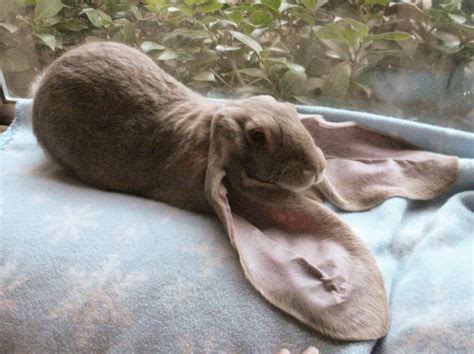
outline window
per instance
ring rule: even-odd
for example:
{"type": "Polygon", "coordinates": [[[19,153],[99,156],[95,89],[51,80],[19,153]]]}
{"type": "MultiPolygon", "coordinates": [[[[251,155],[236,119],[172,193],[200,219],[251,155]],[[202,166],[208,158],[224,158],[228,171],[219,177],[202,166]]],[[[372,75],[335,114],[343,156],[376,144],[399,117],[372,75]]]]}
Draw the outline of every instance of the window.
{"type": "Polygon", "coordinates": [[[86,0],[2,0],[0,15],[0,63],[12,95],[25,98],[32,79],[55,58],[79,43],[102,40],[120,41],[136,47],[149,55],[164,69],[184,83],[205,95],[221,97],[269,94],[284,100],[304,105],[320,105],[372,112],[470,131],[474,131],[474,27],[472,2],[455,0],[389,2],[385,0],[272,0],[250,1],[222,0],[86,0]]]}

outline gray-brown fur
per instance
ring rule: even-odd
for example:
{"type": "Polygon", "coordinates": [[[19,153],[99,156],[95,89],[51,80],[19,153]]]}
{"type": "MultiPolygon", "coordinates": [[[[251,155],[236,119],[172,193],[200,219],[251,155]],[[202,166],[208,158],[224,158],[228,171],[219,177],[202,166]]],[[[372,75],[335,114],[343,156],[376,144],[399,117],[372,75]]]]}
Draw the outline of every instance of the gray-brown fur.
{"type": "Polygon", "coordinates": [[[81,46],[68,52],[49,66],[34,90],[33,125],[35,136],[46,151],[85,182],[101,188],[143,195],[178,207],[206,212],[210,210],[204,187],[206,176],[209,172],[208,157],[211,128],[216,130],[214,138],[226,152],[227,161],[220,161],[220,168],[227,170],[245,169],[250,176],[269,183],[280,183],[289,189],[309,185],[310,180],[318,179],[324,168],[324,158],[301,123],[293,106],[277,102],[268,96],[259,96],[244,100],[232,100],[223,104],[211,102],[187,88],[162,70],[147,56],[135,49],[116,43],[95,43],[81,46]],[[257,147],[249,141],[246,132],[253,126],[263,128],[273,141],[272,146],[257,147]],[[303,177],[300,171],[305,169],[310,171],[303,177]]]}

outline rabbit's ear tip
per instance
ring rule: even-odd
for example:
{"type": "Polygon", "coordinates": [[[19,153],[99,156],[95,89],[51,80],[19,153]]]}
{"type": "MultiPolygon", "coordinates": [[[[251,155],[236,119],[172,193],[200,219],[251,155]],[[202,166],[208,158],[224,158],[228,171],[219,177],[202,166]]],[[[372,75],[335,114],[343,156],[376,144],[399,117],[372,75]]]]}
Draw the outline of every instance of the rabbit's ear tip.
{"type": "Polygon", "coordinates": [[[340,328],[336,329],[330,331],[331,333],[326,332],[325,334],[332,338],[337,340],[350,341],[367,341],[376,340],[381,338],[387,335],[390,326],[389,323],[388,313],[383,315],[382,316],[377,324],[372,323],[369,327],[362,324],[358,325],[355,329],[352,325],[350,328],[344,326],[340,328]]]}
{"type": "Polygon", "coordinates": [[[365,330],[361,331],[357,340],[363,341],[368,340],[376,340],[385,336],[386,336],[389,330],[389,321],[382,323],[378,326],[374,326],[365,330]]]}
{"type": "Polygon", "coordinates": [[[353,292],[351,297],[344,303],[335,305],[323,310],[319,309],[315,309],[312,316],[304,318],[304,322],[317,331],[333,339],[344,341],[365,341],[376,340],[384,336],[388,333],[390,325],[389,310],[389,304],[384,294],[380,294],[381,287],[375,285],[375,292],[368,291],[361,296],[362,289],[356,286],[356,292],[353,292]]]}

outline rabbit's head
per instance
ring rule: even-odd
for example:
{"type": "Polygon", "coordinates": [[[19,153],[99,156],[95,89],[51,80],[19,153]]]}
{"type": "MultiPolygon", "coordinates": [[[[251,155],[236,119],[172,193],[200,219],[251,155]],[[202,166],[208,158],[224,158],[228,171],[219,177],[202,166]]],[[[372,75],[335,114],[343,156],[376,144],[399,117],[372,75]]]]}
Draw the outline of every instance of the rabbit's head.
{"type": "MultiPolygon", "coordinates": [[[[296,191],[308,188],[321,180],[326,167],[326,163],[323,153],[315,144],[311,136],[301,122],[294,106],[288,103],[281,103],[269,96],[256,96],[251,98],[232,101],[221,107],[218,111],[214,124],[215,130],[213,139],[225,139],[226,143],[222,144],[222,150],[230,149],[227,153],[229,159],[238,160],[241,167],[249,177],[263,183],[272,184],[287,190],[296,191]]],[[[225,151],[220,152],[225,155],[225,151]]]]}

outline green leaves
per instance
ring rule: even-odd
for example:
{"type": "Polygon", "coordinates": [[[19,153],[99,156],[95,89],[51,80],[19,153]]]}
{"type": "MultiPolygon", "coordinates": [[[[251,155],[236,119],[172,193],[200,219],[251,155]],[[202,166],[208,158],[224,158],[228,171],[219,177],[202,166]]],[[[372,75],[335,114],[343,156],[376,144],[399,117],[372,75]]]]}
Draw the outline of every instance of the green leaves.
{"type": "Polygon", "coordinates": [[[207,70],[205,70],[194,75],[192,79],[196,81],[215,81],[215,77],[213,73],[211,71],[207,70]]]}
{"type": "Polygon", "coordinates": [[[236,25],[240,25],[241,22],[243,18],[243,12],[238,10],[233,10],[235,11],[228,11],[227,14],[228,18],[233,21],[236,25]]]}
{"type": "Polygon", "coordinates": [[[390,0],[364,0],[364,4],[367,5],[371,6],[378,5],[384,6],[388,5],[389,1],[390,0]]]}
{"type": "Polygon", "coordinates": [[[42,21],[46,19],[50,18],[58,14],[64,6],[60,0],[37,0],[36,5],[34,11],[34,16],[36,21],[42,21]]]}
{"type": "Polygon", "coordinates": [[[172,60],[178,58],[178,54],[174,51],[171,49],[167,49],[161,53],[157,58],[157,60],[164,61],[172,60]]]}
{"type": "Polygon", "coordinates": [[[433,34],[437,39],[437,47],[445,53],[454,53],[458,52],[462,49],[461,42],[461,38],[457,34],[450,32],[444,31],[440,31],[433,34]]]}
{"type": "Polygon", "coordinates": [[[310,9],[310,10],[314,9],[317,2],[317,0],[302,0],[303,5],[308,9],[310,9]]]}
{"type": "Polygon", "coordinates": [[[266,79],[265,80],[269,81],[267,74],[260,69],[256,68],[246,68],[244,69],[240,69],[239,72],[254,78],[266,79]]]}
{"type": "Polygon", "coordinates": [[[262,0],[262,4],[263,4],[269,8],[277,12],[278,12],[281,4],[281,0],[262,0]]]}
{"type": "Polygon", "coordinates": [[[353,51],[358,50],[361,44],[368,44],[377,40],[398,41],[403,41],[411,38],[410,34],[403,32],[389,32],[377,34],[369,34],[369,26],[354,19],[345,18],[338,22],[330,23],[323,26],[318,30],[316,31],[315,35],[322,40],[328,40],[345,43],[353,51]],[[349,26],[344,25],[344,23],[348,24],[349,26]]]}
{"type": "Polygon", "coordinates": [[[112,0],[90,1],[60,0],[8,0],[0,16],[0,61],[2,69],[26,75],[37,66],[35,50],[46,62],[58,56],[66,50],[79,43],[101,40],[110,40],[124,42],[139,48],[181,81],[202,92],[219,92],[219,94],[244,95],[265,93],[305,104],[325,103],[345,105],[363,101],[363,110],[379,104],[371,73],[381,65],[393,65],[393,70],[416,67],[423,71],[441,67],[448,62],[463,63],[472,59],[474,51],[474,18],[463,12],[458,0],[437,1],[428,9],[423,9],[407,1],[397,2],[386,0],[362,0],[347,2],[330,2],[326,0],[246,0],[240,1],[214,0],[112,0]],[[404,29],[408,32],[394,32],[394,28],[404,29]]]}
{"type": "Polygon", "coordinates": [[[454,14],[448,14],[449,18],[455,22],[459,24],[464,24],[467,20],[465,16],[464,15],[454,14]]]}
{"type": "Polygon", "coordinates": [[[90,8],[86,8],[79,13],[82,14],[86,14],[86,15],[89,20],[94,26],[99,28],[104,27],[106,28],[114,24],[111,17],[102,11],[90,8]]]}
{"type": "Polygon", "coordinates": [[[263,50],[262,46],[256,41],[252,38],[240,32],[234,31],[230,31],[230,32],[236,39],[244,44],[253,50],[258,54],[263,50]]]}
{"type": "Polygon", "coordinates": [[[141,12],[140,11],[137,6],[131,6],[130,8],[130,12],[134,14],[135,19],[139,20],[143,20],[143,17],[141,12]]]}
{"type": "Polygon", "coordinates": [[[55,51],[57,44],[57,42],[55,36],[50,34],[36,34],[35,36],[39,38],[42,42],[44,44],[49,47],[52,51],[55,51]]]}
{"type": "Polygon", "coordinates": [[[402,41],[407,40],[411,38],[410,34],[409,34],[405,32],[386,32],[388,33],[384,33],[372,35],[368,35],[365,37],[365,41],[385,40],[392,41],[402,41]]]}
{"type": "Polygon", "coordinates": [[[185,4],[194,12],[198,12],[209,13],[217,11],[223,7],[223,3],[219,1],[215,0],[184,0],[185,4]]]}
{"type": "Polygon", "coordinates": [[[209,33],[205,31],[201,30],[195,30],[184,28],[179,28],[175,30],[174,30],[172,34],[172,37],[183,37],[189,39],[196,40],[205,39],[209,38],[209,33]]]}
{"type": "Polygon", "coordinates": [[[0,27],[1,27],[6,30],[13,34],[14,33],[19,29],[19,27],[12,24],[6,23],[0,23],[0,27]]]}
{"type": "Polygon", "coordinates": [[[364,39],[368,34],[369,30],[369,26],[366,24],[353,19],[348,18],[344,18],[343,21],[350,24],[352,28],[356,31],[358,36],[360,40],[364,39]]]}
{"type": "Polygon", "coordinates": [[[242,48],[239,46],[234,46],[222,45],[218,45],[214,48],[218,51],[221,52],[226,52],[239,50],[242,48]]]}
{"type": "Polygon", "coordinates": [[[284,97],[290,97],[296,94],[297,95],[304,93],[305,89],[305,85],[307,76],[304,70],[294,70],[290,69],[284,74],[279,83],[280,88],[284,97]]]}
{"type": "MultiPolygon", "coordinates": [[[[459,2],[455,1],[448,1],[446,2],[441,2],[438,8],[430,8],[424,13],[434,19],[439,23],[443,23],[445,24],[449,23],[461,25],[468,23],[468,14],[464,13],[459,5],[459,2]]],[[[471,24],[473,19],[471,14],[471,24]]]]}
{"type": "Polygon", "coordinates": [[[313,11],[316,10],[326,4],[330,0],[302,0],[303,5],[308,9],[313,11]]]}
{"type": "Polygon", "coordinates": [[[88,27],[84,20],[77,18],[73,18],[75,19],[68,19],[63,22],[62,25],[63,28],[69,31],[76,32],[86,29],[88,29],[88,27]]]}
{"type": "Polygon", "coordinates": [[[251,23],[256,26],[266,26],[272,22],[272,18],[267,11],[260,10],[256,10],[251,13],[250,18],[249,18],[251,23]]]}
{"type": "Polygon", "coordinates": [[[344,62],[335,66],[331,68],[328,74],[325,79],[322,89],[323,95],[327,97],[342,98],[346,96],[349,88],[350,82],[350,78],[352,69],[349,63],[344,62]]]}
{"type": "Polygon", "coordinates": [[[223,7],[223,4],[221,2],[217,1],[211,1],[207,3],[196,7],[195,11],[198,12],[208,13],[212,13],[219,10],[223,7]]]}
{"type": "Polygon", "coordinates": [[[349,29],[340,23],[329,23],[320,28],[315,34],[318,38],[323,39],[337,41],[342,42],[346,44],[351,48],[356,46],[357,42],[357,32],[349,28],[349,29]]]}
{"type": "Polygon", "coordinates": [[[143,52],[144,51],[146,53],[157,50],[165,50],[166,48],[166,47],[154,42],[150,41],[144,41],[140,46],[143,52]]]}

